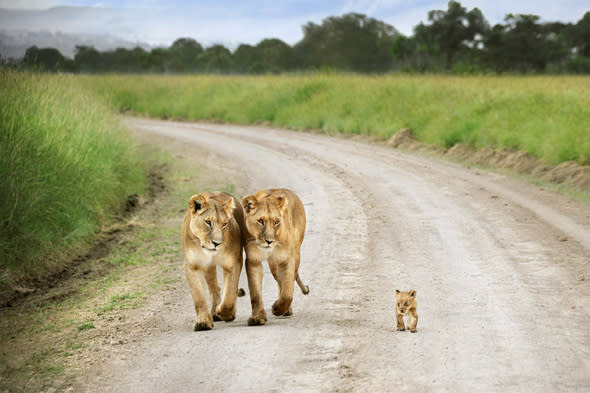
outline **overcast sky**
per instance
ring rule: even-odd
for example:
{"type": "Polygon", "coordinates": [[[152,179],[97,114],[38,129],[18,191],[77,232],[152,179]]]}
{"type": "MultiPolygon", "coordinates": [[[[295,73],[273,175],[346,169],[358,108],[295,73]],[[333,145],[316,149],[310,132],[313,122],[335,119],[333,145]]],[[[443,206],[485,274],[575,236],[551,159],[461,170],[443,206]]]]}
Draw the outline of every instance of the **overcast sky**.
{"type": "MultiPolygon", "coordinates": [[[[202,0],[198,1],[178,0],[167,1],[161,0],[0,0],[0,31],[43,31],[72,33],[109,34],[129,41],[168,46],[178,37],[192,37],[206,46],[217,42],[233,48],[240,43],[255,44],[265,38],[279,38],[292,46],[303,37],[301,26],[310,21],[319,23],[328,16],[337,16],[350,12],[362,13],[390,24],[406,35],[412,34],[412,28],[421,21],[427,22],[427,11],[435,9],[447,9],[448,0],[241,0],[237,1],[221,0],[202,0]]],[[[501,23],[507,13],[537,14],[545,21],[577,22],[590,8],[590,0],[496,0],[468,1],[459,2],[469,10],[477,6],[490,24],[501,23]]]]}

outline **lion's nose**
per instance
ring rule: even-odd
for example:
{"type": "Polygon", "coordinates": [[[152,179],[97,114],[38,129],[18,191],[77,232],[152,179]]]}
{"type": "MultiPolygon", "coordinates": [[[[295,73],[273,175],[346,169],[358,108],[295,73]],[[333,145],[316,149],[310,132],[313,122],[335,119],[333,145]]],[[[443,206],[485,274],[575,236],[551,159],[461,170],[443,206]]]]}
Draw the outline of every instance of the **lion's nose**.
{"type": "Polygon", "coordinates": [[[271,240],[265,239],[266,243],[269,245],[273,243],[273,240],[271,240]]]}
{"type": "Polygon", "coordinates": [[[216,248],[222,243],[220,243],[213,241],[212,242],[215,248],[216,248]]]}

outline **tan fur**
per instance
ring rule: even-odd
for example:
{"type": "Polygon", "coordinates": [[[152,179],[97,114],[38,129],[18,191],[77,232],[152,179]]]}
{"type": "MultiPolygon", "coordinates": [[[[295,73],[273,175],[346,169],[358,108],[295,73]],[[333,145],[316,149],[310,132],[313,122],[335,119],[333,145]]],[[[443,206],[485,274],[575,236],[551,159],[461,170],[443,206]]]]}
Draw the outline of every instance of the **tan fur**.
{"type": "Polygon", "coordinates": [[[292,315],[291,305],[293,298],[294,284],[295,280],[304,294],[309,293],[309,289],[301,280],[298,273],[300,262],[300,249],[304,236],[306,221],[305,213],[303,204],[297,195],[291,191],[286,189],[261,190],[254,194],[243,198],[242,203],[246,216],[246,226],[248,233],[245,249],[246,253],[246,268],[252,308],[252,315],[248,321],[248,325],[262,325],[267,321],[261,294],[263,273],[262,268],[262,261],[267,260],[270,270],[278,285],[278,298],[272,306],[272,311],[275,316],[292,315]]]}
{"type": "Polygon", "coordinates": [[[238,200],[229,194],[222,192],[206,192],[191,196],[182,226],[182,244],[185,260],[185,272],[196,313],[196,319],[195,330],[210,330],[213,326],[213,320],[231,321],[235,318],[236,306],[236,298],[238,294],[238,284],[243,262],[243,246],[246,234],[245,230],[243,210],[238,200]],[[217,265],[223,269],[223,295],[221,299],[217,275],[217,265]],[[207,283],[211,301],[211,307],[209,312],[204,291],[204,282],[207,283]]]}
{"type": "Polygon", "coordinates": [[[417,309],[416,292],[415,290],[403,291],[396,290],[396,306],[397,326],[397,330],[401,331],[405,331],[404,316],[409,316],[409,328],[410,332],[415,333],[417,332],[417,324],[418,320],[417,309]]]}

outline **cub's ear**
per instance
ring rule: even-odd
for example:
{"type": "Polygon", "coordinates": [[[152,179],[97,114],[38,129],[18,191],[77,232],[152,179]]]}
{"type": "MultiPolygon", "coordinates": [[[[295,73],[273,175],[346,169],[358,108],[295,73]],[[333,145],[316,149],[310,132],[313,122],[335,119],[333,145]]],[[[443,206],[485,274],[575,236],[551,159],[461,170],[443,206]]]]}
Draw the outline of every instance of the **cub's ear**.
{"type": "Polygon", "coordinates": [[[225,212],[228,216],[232,216],[233,214],[233,212],[236,206],[233,198],[229,198],[223,205],[223,208],[225,212]]]}
{"type": "Polygon", "coordinates": [[[397,288],[395,291],[396,294],[400,294],[400,292],[397,288]]]}
{"type": "Polygon", "coordinates": [[[416,296],[416,291],[412,289],[413,290],[410,290],[409,294],[410,296],[415,298],[416,296]]]}
{"type": "Polygon", "coordinates": [[[247,195],[249,196],[245,196],[242,200],[242,205],[245,211],[245,213],[249,215],[253,213],[256,209],[258,205],[258,202],[256,198],[252,195],[247,195]]]}
{"type": "Polygon", "coordinates": [[[275,195],[276,201],[278,206],[281,211],[284,211],[288,205],[288,199],[286,195],[282,193],[275,195]]]}
{"type": "Polygon", "coordinates": [[[192,196],[189,202],[189,206],[191,210],[192,213],[201,213],[207,208],[209,204],[206,198],[206,197],[201,194],[197,194],[192,196]]]}

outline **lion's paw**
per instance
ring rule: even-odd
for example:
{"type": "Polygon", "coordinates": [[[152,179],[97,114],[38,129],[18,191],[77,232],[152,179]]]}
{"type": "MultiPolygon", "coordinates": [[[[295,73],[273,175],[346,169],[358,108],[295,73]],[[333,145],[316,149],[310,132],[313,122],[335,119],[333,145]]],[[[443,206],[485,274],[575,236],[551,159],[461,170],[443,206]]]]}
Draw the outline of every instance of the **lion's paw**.
{"type": "Polygon", "coordinates": [[[248,320],[248,326],[260,326],[265,324],[266,320],[266,318],[261,319],[261,318],[250,317],[248,320]]]}
{"type": "Polygon", "coordinates": [[[272,313],[276,316],[285,316],[292,315],[292,310],[290,306],[284,302],[278,300],[273,303],[272,309],[272,313]]]}
{"type": "Polygon", "coordinates": [[[207,322],[197,322],[194,326],[194,331],[200,331],[211,330],[213,327],[213,323],[207,322]]]}

